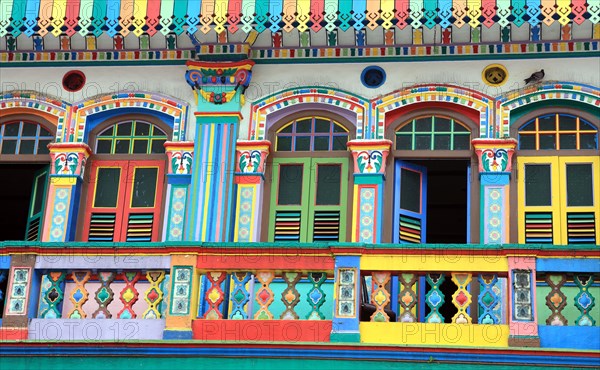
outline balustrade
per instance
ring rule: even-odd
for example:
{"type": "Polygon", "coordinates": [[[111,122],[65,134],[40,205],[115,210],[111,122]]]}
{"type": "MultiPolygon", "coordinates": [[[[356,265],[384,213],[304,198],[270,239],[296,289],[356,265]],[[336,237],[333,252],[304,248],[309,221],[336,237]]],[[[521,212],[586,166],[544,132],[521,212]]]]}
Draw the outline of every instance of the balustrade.
{"type": "Polygon", "coordinates": [[[200,307],[199,318],[211,320],[219,319],[240,320],[324,320],[331,319],[332,311],[332,301],[326,299],[333,296],[333,282],[326,272],[310,272],[306,273],[293,271],[276,272],[272,271],[241,271],[229,273],[210,271],[203,274],[204,288],[200,298],[200,307]]]}
{"type": "Polygon", "coordinates": [[[467,324],[505,324],[508,302],[506,298],[507,278],[498,275],[489,273],[481,274],[445,272],[416,273],[394,272],[377,272],[368,274],[363,272],[363,284],[367,285],[367,294],[363,294],[363,302],[369,303],[375,306],[375,311],[368,319],[372,322],[390,322],[390,314],[395,312],[398,322],[409,323],[444,323],[467,324]]]}
{"type": "Polygon", "coordinates": [[[42,275],[37,318],[44,319],[158,319],[163,318],[166,308],[169,276],[167,272],[158,270],[140,271],[108,271],[77,270],[73,271],[50,271],[42,275]]]}
{"type": "Polygon", "coordinates": [[[598,309],[594,310],[596,297],[600,297],[600,286],[599,282],[600,278],[599,274],[582,273],[568,274],[558,273],[546,273],[537,275],[537,285],[538,295],[537,306],[540,313],[540,323],[544,322],[550,326],[599,326],[600,322],[598,314],[598,309]]]}

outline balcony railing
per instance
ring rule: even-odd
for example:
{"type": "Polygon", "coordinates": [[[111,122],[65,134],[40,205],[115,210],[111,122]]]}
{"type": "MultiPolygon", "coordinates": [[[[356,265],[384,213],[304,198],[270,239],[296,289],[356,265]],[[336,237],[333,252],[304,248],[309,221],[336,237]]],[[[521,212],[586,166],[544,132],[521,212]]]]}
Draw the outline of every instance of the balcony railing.
{"type": "Polygon", "coordinates": [[[347,243],[283,244],[242,244],[150,243],[130,244],[74,243],[63,245],[39,243],[5,243],[0,244],[0,301],[3,307],[0,333],[8,340],[7,330],[18,331],[20,338],[62,340],[164,339],[184,335],[196,340],[314,342],[353,341],[376,344],[435,345],[502,348],[528,346],[592,349],[599,347],[600,307],[595,303],[600,294],[600,250],[597,246],[483,245],[368,245],[347,243]]]}

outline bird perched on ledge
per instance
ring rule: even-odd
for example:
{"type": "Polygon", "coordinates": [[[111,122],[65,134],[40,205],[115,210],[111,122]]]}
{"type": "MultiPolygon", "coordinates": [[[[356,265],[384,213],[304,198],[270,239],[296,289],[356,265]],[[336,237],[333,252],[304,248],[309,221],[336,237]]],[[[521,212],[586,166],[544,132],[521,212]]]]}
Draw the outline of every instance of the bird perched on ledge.
{"type": "Polygon", "coordinates": [[[544,78],[545,74],[544,70],[542,69],[541,71],[535,72],[528,78],[527,78],[524,80],[526,85],[532,83],[536,83],[540,81],[544,78]]]}

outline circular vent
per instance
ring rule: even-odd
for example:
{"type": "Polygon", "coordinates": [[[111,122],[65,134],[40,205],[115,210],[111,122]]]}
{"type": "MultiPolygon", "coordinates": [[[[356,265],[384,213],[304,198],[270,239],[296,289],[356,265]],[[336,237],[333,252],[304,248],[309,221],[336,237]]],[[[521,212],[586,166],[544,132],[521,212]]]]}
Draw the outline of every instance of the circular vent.
{"type": "Polygon", "coordinates": [[[498,64],[494,64],[486,67],[483,72],[483,79],[485,83],[491,86],[499,86],[505,83],[508,76],[508,72],[504,66],[498,64]]]}
{"type": "Polygon", "coordinates": [[[364,69],[361,75],[361,80],[364,85],[369,88],[375,88],[379,87],[385,83],[386,77],[385,71],[381,68],[376,66],[371,66],[364,69]]]}
{"type": "Polygon", "coordinates": [[[86,78],[83,72],[77,70],[73,70],[66,73],[63,78],[62,83],[64,89],[70,92],[75,92],[81,90],[86,82],[86,78]]]}

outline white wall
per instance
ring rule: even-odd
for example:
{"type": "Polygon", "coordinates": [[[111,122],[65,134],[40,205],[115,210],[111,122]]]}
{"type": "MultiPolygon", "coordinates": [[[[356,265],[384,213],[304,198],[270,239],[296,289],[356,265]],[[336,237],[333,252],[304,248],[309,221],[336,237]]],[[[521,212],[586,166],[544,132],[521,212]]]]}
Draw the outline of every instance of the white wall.
{"type": "MultiPolygon", "coordinates": [[[[574,82],[600,86],[600,59],[595,58],[547,59],[460,61],[357,63],[349,64],[317,64],[255,65],[251,84],[246,92],[247,102],[243,109],[244,121],[241,126],[239,136],[246,138],[250,103],[271,94],[284,89],[311,85],[333,87],[349,91],[369,99],[417,84],[432,83],[448,83],[474,89],[492,96],[496,96],[524,86],[523,79],[539,69],[545,69],[547,80],[574,82]],[[503,64],[509,71],[508,81],[502,87],[490,87],[482,82],[482,70],[488,65],[495,63],[503,64]],[[360,75],[364,67],[377,64],[386,71],[387,81],[381,88],[369,89],[361,84],[360,75]]],[[[193,93],[185,81],[186,66],[120,66],[116,63],[111,67],[54,67],[0,68],[0,88],[3,93],[18,90],[34,90],[73,102],[98,95],[127,91],[145,91],[161,93],[186,101],[195,109],[193,93]],[[87,78],[86,86],[78,93],[69,93],[62,89],[61,81],[64,74],[71,69],[78,69],[84,72],[87,78]]],[[[187,125],[193,131],[194,125],[187,125]]]]}

